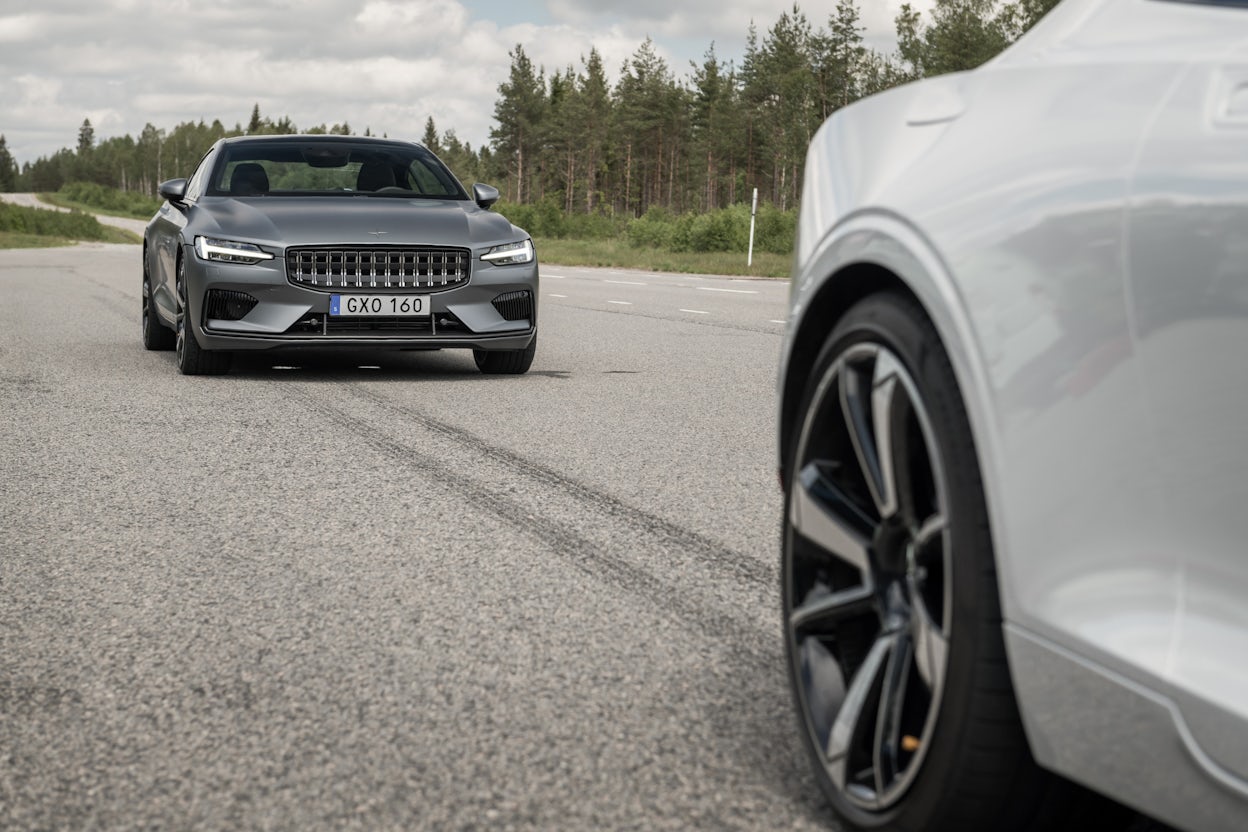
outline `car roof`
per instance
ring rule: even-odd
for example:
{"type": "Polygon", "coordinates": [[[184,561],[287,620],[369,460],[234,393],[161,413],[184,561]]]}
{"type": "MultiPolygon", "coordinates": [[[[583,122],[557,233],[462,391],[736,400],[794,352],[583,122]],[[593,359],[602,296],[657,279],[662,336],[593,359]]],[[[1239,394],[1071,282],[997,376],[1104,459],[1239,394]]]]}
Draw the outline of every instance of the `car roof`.
{"type": "Polygon", "coordinates": [[[283,134],[271,135],[267,134],[229,137],[221,139],[221,145],[230,145],[250,143],[260,143],[290,141],[320,143],[331,143],[368,144],[398,146],[412,146],[423,147],[421,143],[415,141],[368,136],[347,136],[335,134],[283,134]]]}

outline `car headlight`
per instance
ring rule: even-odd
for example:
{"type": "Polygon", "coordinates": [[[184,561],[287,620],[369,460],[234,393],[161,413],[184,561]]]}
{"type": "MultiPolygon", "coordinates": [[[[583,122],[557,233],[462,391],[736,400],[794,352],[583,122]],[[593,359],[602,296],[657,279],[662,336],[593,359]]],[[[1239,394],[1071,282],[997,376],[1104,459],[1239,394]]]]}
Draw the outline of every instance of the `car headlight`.
{"type": "Polygon", "coordinates": [[[201,259],[211,261],[247,264],[254,264],[267,260],[273,259],[274,255],[253,244],[199,236],[195,240],[195,251],[201,259]]]}
{"type": "Polygon", "coordinates": [[[508,243],[492,247],[486,253],[481,256],[482,260],[498,265],[522,264],[531,262],[534,258],[534,250],[531,240],[527,239],[521,242],[508,243]]]}

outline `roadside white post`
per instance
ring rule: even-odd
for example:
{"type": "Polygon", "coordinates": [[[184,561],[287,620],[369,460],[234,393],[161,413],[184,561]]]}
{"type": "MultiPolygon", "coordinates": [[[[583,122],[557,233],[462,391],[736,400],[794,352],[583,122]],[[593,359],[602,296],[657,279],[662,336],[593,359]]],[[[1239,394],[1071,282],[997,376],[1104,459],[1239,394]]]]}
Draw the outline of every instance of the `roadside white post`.
{"type": "Polygon", "coordinates": [[[758,191],[756,186],[753,191],[751,214],[751,219],[749,241],[749,247],[747,259],[747,267],[752,267],[752,257],[754,241],[755,227],[755,218],[757,209],[758,191]]]}

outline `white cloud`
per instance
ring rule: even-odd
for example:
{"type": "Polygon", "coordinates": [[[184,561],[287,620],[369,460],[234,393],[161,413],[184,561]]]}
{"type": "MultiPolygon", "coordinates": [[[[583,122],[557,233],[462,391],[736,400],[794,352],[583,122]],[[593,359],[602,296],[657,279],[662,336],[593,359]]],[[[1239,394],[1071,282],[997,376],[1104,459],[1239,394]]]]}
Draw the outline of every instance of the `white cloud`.
{"type": "MultiPolygon", "coordinates": [[[[579,69],[592,48],[597,48],[611,77],[648,35],[679,78],[714,40],[719,57],[739,60],[751,18],[762,35],[791,4],[760,0],[552,0],[426,0],[110,0],[11,0],[0,13],[0,130],[18,161],[30,161],[75,144],[81,120],[90,117],[98,138],[139,133],[147,122],[166,130],[184,121],[221,119],[227,126],[246,121],[255,102],[271,118],[289,117],[301,128],[346,121],[356,130],[419,138],[427,117],[476,146],[488,141],[498,86],[508,77],[510,51],[520,42],[532,60],[551,74],[569,65],[579,69]]],[[[899,0],[860,0],[868,34],[888,42],[899,0]]],[[[837,0],[818,0],[801,6],[814,25],[824,25],[837,0]]]]}

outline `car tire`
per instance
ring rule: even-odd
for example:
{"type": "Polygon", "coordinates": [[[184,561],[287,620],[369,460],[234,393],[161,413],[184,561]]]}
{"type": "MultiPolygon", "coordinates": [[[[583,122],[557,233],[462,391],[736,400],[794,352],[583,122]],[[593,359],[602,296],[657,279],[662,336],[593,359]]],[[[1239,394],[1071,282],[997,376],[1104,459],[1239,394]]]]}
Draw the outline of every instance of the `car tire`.
{"type": "Polygon", "coordinates": [[[231,361],[231,354],[227,352],[205,350],[201,348],[194,333],[194,327],[189,325],[187,318],[188,306],[185,276],[185,260],[179,255],[177,267],[177,307],[175,339],[175,350],[178,369],[183,375],[218,375],[228,372],[231,361]]]}
{"type": "Polygon", "coordinates": [[[477,349],[473,351],[476,366],[483,374],[523,374],[528,372],[534,360],[537,342],[537,335],[536,330],[527,348],[516,350],[485,350],[477,349]]]}
{"type": "Polygon", "coordinates": [[[175,348],[176,334],[161,322],[158,315],[152,307],[150,276],[147,259],[147,253],[145,248],[143,256],[143,264],[141,321],[142,341],[145,349],[152,351],[167,351],[175,348]]]}
{"type": "Polygon", "coordinates": [[[782,599],[788,674],[803,739],[818,781],[836,814],[852,828],[898,832],[991,832],[1070,828],[1109,829],[1129,816],[1124,810],[1040,769],[1031,757],[1013,693],[1005,650],[992,543],[974,441],[951,363],[932,324],[914,299],[885,292],[860,301],[834,326],[809,376],[788,458],[782,563],[782,599]]]}

